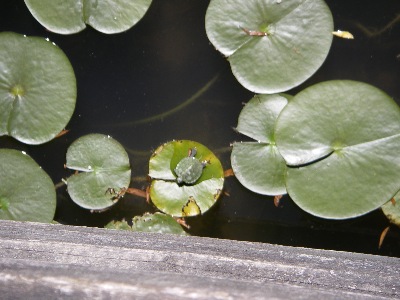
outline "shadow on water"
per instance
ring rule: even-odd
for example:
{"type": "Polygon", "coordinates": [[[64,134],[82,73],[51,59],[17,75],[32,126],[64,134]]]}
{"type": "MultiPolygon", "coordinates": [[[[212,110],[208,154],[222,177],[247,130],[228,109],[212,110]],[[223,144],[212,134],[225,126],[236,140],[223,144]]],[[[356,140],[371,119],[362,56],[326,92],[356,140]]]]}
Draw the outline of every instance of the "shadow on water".
{"type": "MultiPolygon", "coordinates": [[[[173,139],[192,139],[204,144],[218,155],[225,169],[230,168],[230,142],[245,139],[234,131],[243,102],[247,102],[253,95],[235,80],[225,59],[210,44],[205,34],[204,21],[208,1],[154,0],[147,14],[134,28],[122,34],[106,35],[89,28],[78,34],[63,36],[48,32],[31,16],[22,1],[8,0],[1,3],[0,29],[30,35],[48,37],[67,54],[75,70],[78,86],[78,96],[76,110],[68,126],[70,131],[67,135],[40,146],[26,146],[6,137],[0,137],[0,146],[24,150],[34,158],[57,183],[71,173],[63,168],[67,148],[78,137],[94,132],[108,134],[123,144],[129,152],[133,173],[132,187],[145,188],[150,154],[160,144],[173,139]]],[[[282,198],[280,207],[274,207],[273,198],[256,195],[242,187],[234,177],[226,179],[226,194],[206,215],[188,220],[195,235],[273,243],[287,245],[351,251],[400,257],[400,230],[392,227],[381,250],[378,249],[379,234],[389,223],[379,210],[357,219],[344,221],[328,221],[313,217],[302,211],[287,197],[282,198]]],[[[354,41],[335,39],[327,60],[314,76],[292,92],[296,92],[317,82],[333,79],[351,79],[367,82],[384,90],[399,103],[400,99],[400,38],[400,22],[389,24],[400,15],[399,0],[374,1],[370,0],[348,1],[328,0],[334,17],[336,29],[349,30],[356,36],[354,41]]],[[[58,201],[56,220],[65,224],[92,226],[102,226],[112,219],[130,217],[154,210],[144,199],[127,196],[107,212],[96,214],[80,208],[71,201],[63,187],[58,189],[58,201]]]]}

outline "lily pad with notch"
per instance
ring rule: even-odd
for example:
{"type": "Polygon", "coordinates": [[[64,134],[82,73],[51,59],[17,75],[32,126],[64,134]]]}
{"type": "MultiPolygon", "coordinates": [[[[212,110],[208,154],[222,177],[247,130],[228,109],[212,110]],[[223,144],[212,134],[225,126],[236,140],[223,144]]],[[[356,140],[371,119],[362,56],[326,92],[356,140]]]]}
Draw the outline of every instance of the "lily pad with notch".
{"type": "Polygon", "coordinates": [[[275,131],[276,143],[279,151],[289,166],[286,177],[287,190],[290,196],[300,208],[316,216],[332,219],[342,219],[360,216],[378,208],[391,199],[400,188],[398,177],[400,169],[400,109],[393,99],[379,89],[365,83],[346,80],[334,80],[314,85],[297,94],[282,111],[278,118],[275,131]]]}
{"type": "Polygon", "coordinates": [[[224,175],[222,165],[218,159],[208,148],[201,144],[193,141],[185,140],[179,140],[166,143],[157,148],[150,159],[149,164],[149,176],[153,179],[150,188],[150,196],[152,201],[156,207],[165,213],[176,217],[195,216],[206,212],[210,207],[214,205],[222,192],[224,180],[224,175]],[[178,182],[178,175],[175,173],[177,165],[184,159],[188,157],[195,148],[197,154],[191,159],[197,159],[204,163],[204,167],[199,178],[194,183],[178,182]]]}
{"type": "Polygon", "coordinates": [[[9,135],[22,142],[29,144],[42,144],[56,137],[68,123],[75,109],[76,97],[76,81],[73,69],[67,57],[56,45],[43,38],[35,37],[28,37],[10,32],[1,32],[0,37],[0,135],[9,135]]]}
{"type": "Polygon", "coordinates": [[[0,219],[51,223],[54,217],[56,206],[56,195],[54,185],[51,179],[45,171],[30,157],[20,151],[9,149],[0,149],[0,219]]]}
{"type": "Polygon", "coordinates": [[[79,32],[86,28],[86,23],[101,32],[109,34],[118,33],[128,30],[133,26],[144,16],[150,5],[152,0],[137,0],[133,1],[129,0],[71,0],[67,1],[61,0],[25,0],[25,3],[31,13],[39,23],[43,25],[47,30],[61,34],[71,34],[79,32]]]}
{"type": "Polygon", "coordinates": [[[327,56],[332,42],[333,20],[329,8],[323,0],[287,0],[283,1],[269,0],[251,0],[245,1],[223,0],[211,0],[206,15],[206,29],[207,35],[212,44],[224,55],[228,57],[234,76],[244,87],[256,93],[271,94],[286,91],[302,83],[314,74],[322,64],[327,56]]]}
{"type": "Polygon", "coordinates": [[[257,141],[250,142],[236,142],[232,144],[231,164],[236,177],[242,185],[254,192],[266,195],[279,195],[286,194],[286,184],[285,180],[286,170],[286,164],[276,147],[274,133],[276,120],[283,108],[287,105],[289,96],[276,95],[256,95],[246,104],[239,115],[237,131],[257,141]]]}
{"type": "Polygon", "coordinates": [[[125,150],[120,143],[109,136],[98,134],[89,134],[78,139],[72,143],[67,152],[66,159],[66,167],[80,172],[71,176],[67,180],[68,188],[68,192],[72,200],[81,207],[93,210],[103,210],[113,206],[123,196],[124,192],[130,183],[131,173],[129,158],[125,150]]]}

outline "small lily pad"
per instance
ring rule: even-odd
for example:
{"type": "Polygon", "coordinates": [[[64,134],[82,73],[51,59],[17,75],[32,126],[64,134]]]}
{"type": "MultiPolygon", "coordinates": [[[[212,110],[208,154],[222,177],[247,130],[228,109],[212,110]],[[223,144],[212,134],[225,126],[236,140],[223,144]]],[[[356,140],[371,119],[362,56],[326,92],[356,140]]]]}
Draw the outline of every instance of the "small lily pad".
{"type": "Polygon", "coordinates": [[[23,221],[43,222],[50,223],[53,219],[56,207],[56,195],[54,185],[51,179],[47,174],[34,160],[24,153],[16,150],[8,149],[0,149],[0,219],[23,221]]]}
{"type": "Polygon", "coordinates": [[[234,75],[244,87],[254,92],[269,94],[285,91],[299,85],[313,75],[323,63],[328,54],[332,42],[333,20],[329,8],[323,0],[286,0],[282,1],[270,0],[252,0],[242,1],[220,0],[211,0],[206,15],[206,29],[207,35],[212,44],[223,54],[228,57],[234,75]]]}
{"type": "Polygon", "coordinates": [[[105,225],[104,227],[107,229],[123,230],[127,230],[132,231],[132,227],[130,226],[126,220],[121,220],[123,221],[112,221],[105,225]]]}
{"type": "Polygon", "coordinates": [[[113,205],[119,200],[121,191],[129,186],[131,176],[131,172],[129,158],[124,148],[115,140],[108,136],[100,134],[90,134],[76,140],[68,149],[66,157],[66,164],[67,168],[81,172],[73,175],[67,179],[68,187],[68,193],[73,201],[82,207],[94,210],[103,210],[113,205]]]}
{"type": "Polygon", "coordinates": [[[282,111],[277,120],[275,134],[278,149],[288,165],[286,180],[287,190],[290,196],[303,210],[320,217],[334,219],[342,219],[360,216],[378,208],[388,201],[400,188],[398,177],[400,170],[400,110],[397,104],[384,92],[368,84],[345,80],[338,80],[320,83],[310,87],[297,94],[282,111]]]}
{"type": "Polygon", "coordinates": [[[157,208],[164,212],[173,216],[181,217],[198,215],[207,211],[216,202],[220,195],[223,187],[224,179],[223,169],[221,164],[217,157],[207,148],[203,145],[194,141],[182,140],[170,142],[162,145],[155,151],[150,160],[149,165],[149,176],[153,179],[150,189],[150,194],[152,201],[157,208]],[[186,157],[188,157],[191,149],[196,149],[197,153],[194,159],[198,159],[204,163],[204,168],[200,177],[193,184],[177,183],[177,176],[174,171],[179,162],[186,157]]]}
{"type": "Polygon", "coordinates": [[[112,221],[105,226],[105,228],[110,229],[124,230],[145,232],[149,232],[185,235],[188,235],[178,223],[172,216],[157,212],[153,214],[149,213],[146,213],[142,216],[135,216],[132,221],[132,228],[126,220],[118,221],[112,221]]]}
{"type": "Polygon", "coordinates": [[[54,32],[62,34],[69,34],[76,33],[83,30],[87,24],[101,32],[109,34],[122,32],[127,30],[137,23],[144,15],[151,4],[151,0],[137,0],[133,1],[129,0],[71,0],[65,1],[61,0],[24,0],[33,17],[47,29],[54,32]]]}
{"type": "Polygon", "coordinates": [[[43,38],[35,37],[26,37],[12,32],[1,32],[0,37],[0,135],[9,135],[24,143],[31,144],[41,144],[53,139],[68,123],[75,109],[76,95],[76,81],[73,69],[67,57],[56,45],[43,38]]]}
{"type": "Polygon", "coordinates": [[[266,195],[280,195],[286,193],[286,185],[285,181],[286,169],[286,163],[276,147],[274,134],[275,124],[279,114],[288,102],[287,98],[277,94],[273,95],[255,95],[245,106],[239,116],[237,131],[256,140],[256,142],[234,142],[231,157],[232,168],[236,177],[242,185],[254,192],[266,195]]]}
{"type": "Polygon", "coordinates": [[[132,230],[135,231],[149,232],[164,233],[172,234],[187,235],[187,234],[182,227],[172,216],[161,213],[149,214],[151,213],[147,213],[142,216],[134,216],[132,223],[133,223],[132,230]]]}

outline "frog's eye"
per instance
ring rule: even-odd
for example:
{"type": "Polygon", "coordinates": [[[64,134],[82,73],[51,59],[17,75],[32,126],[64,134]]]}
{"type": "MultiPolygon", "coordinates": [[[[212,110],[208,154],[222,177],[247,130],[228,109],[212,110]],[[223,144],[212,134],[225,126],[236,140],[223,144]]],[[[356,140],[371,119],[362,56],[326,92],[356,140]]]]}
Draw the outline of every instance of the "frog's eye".
{"type": "Polygon", "coordinates": [[[182,215],[185,216],[193,216],[200,215],[201,213],[200,207],[198,206],[194,197],[190,196],[187,202],[182,208],[182,215]]]}

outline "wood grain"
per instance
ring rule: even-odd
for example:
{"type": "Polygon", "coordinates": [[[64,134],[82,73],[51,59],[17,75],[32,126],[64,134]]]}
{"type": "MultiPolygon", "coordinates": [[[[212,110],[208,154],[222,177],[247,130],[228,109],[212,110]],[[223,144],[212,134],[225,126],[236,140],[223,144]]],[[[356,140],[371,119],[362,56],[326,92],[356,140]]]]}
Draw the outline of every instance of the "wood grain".
{"type": "Polygon", "coordinates": [[[267,298],[286,299],[290,298],[303,299],[317,298],[322,299],[380,299],[400,297],[400,286],[399,281],[400,259],[360,254],[290,247],[267,244],[161,234],[141,233],[93,228],[22,222],[0,221],[0,294],[2,299],[26,298],[31,299],[158,299],[263,299],[267,298]]]}

